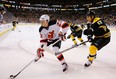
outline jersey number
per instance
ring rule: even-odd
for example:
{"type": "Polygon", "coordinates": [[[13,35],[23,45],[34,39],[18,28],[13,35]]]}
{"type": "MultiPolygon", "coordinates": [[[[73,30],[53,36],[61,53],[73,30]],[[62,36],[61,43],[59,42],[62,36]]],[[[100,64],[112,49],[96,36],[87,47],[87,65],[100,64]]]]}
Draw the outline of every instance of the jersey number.
{"type": "Polygon", "coordinates": [[[102,24],[102,21],[99,21],[97,22],[99,26],[100,25],[102,24]]]}
{"type": "MultiPolygon", "coordinates": [[[[105,32],[106,30],[106,26],[101,26],[98,28],[102,28],[105,32]]],[[[104,24],[101,22],[103,21],[98,21],[98,23],[97,21],[98,25],[104,24]]]]}

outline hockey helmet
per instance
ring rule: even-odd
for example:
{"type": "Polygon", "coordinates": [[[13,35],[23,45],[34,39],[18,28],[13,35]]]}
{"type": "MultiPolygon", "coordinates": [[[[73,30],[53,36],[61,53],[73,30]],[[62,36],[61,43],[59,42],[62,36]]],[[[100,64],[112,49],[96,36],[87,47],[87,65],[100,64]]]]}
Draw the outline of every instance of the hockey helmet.
{"type": "Polygon", "coordinates": [[[95,18],[95,12],[91,11],[88,11],[86,15],[87,16],[94,16],[95,18]]]}
{"type": "Polygon", "coordinates": [[[39,20],[42,21],[42,20],[47,21],[51,20],[50,19],[50,18],[47,14],[43,14],[45,15],[40,16],[39,20]]]}

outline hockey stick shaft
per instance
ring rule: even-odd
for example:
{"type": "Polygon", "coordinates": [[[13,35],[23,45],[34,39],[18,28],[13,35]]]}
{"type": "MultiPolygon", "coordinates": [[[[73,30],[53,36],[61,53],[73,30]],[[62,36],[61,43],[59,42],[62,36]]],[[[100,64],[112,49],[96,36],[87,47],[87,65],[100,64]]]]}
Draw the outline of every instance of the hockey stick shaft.
{"type": "Polygon", "coordinates": [[[47,47],[48,46],[43,46],[43,49],[49,53],[53,54],[54,56],[55,54],[55,52],[49,48],[54,45],[60,41],[60,39],[57,40],[57,41],[47,47]]]}
{"type": "MultiPolygon", "coordinates": [[[[37,57],[35,58],[30,62],[21,70],[15,75],[12,77],[15,78],[24,70],[33,62],[35,62],[35,59],[37,61],[41,58],[37,57]]],[[[49,47],[54,45],[60,41],[60,39],[57,40],[57,41],[50,45],[49,46],[49,47]]]]}
{"type": "Polygon", "coordinates": [[[81,43],[71,47],[64,50],[60,52],[54,54],[57,55],[62,54],[63,53],[74,48],[83,44],[83,43],[87,43],[89,41],[85,41],[81,43]]]}
{"type": "Polygon", "coordinates": [[[50,47],[54,45],[60,41],[61,41],[59,38],[58,40],[54,42],[54,43],[49,45],[48,47],[50,47]]]}
{"type": "Polygon", "coordinates": [[[36,58],[35,58],[30,62],[21,70],[15,75],[12,77],[15,78],[24,70],[33,62],[34,62],[36,58]]]}
{"type": "Polygon", "coordinates": [[[20,32],[21,32],[17,27],[15,28],[20,32]]]}
{"type": "MultiPolygon", "coordinates": [[[[52,44],[51,44],[49,46],[47,46],[48,49],[50,47],[56,44],[56,43],[58,43],[59,41],[61,41],[61,38],[60,38],[52,44]]],[[[66,35],[63,35],[59,37],[62,37],[66,35]]],[[[45,47],[46,47],[46,46],[45,47]]],[[[44,47],[43,48],[44,48],[44,47]]]]}
{"type": "Polygon", "coordinates": [[[68,48],[64,50],[63,50],[60,52],[55,53],[55,52],[47,47],[44,47],[44,50],[51,54],[56,55],[58,55],[70,50],[74,48],[83,44],[84,43],[86,43],[90,41],[85,41],[81,43],[74,46],[68,48]]]}
{"type": "MultiPolygon", "coordinates": [[[[48,52],[51,52],[51,54],[55,55],[55,52],[50,49],[50,47],[54,45],[60,41],[60,39],[57,40],[57,41],[52,44],[51,44],[48,46],[43,46],[43,49],[48,52]]],[[[40,59],[35,59],[35,63],[36,62],[40,59]]]]}

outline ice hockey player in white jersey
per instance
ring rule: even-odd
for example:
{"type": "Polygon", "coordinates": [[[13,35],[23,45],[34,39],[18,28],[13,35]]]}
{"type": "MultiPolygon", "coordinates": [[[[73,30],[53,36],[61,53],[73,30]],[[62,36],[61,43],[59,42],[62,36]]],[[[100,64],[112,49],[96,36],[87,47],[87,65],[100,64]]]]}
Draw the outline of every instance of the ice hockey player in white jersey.
{"type": "MultiPolygon", "coordinates": [[[[51,44],[52,44],[58,40],[60,39],[62,39],[51,47],[53,47],[53,51],[56,53],[60,51],[59,50],[61,46],[61,41],[64,41],[66,38],[66,36],[65,36],[69,28],[69,25],[65,22],[61,20],[50,20],[50,17],[46,14],[45,14],[41,16],[39,20],[40,20],[41,26],[39,29],[40,37],[41,38],[40,43],[41,44],[40,47],[37,52],[38,57],[41,57],[45,55],[43,54],[44,50],[43,47],[44,45],[49,46],[51,44]]],[[[63,67],[63,72],[65,72],[68,68],[68,66],[65,60],[63,55],[61,53],[60,55],[56,55],[57,58],[61,63],[63,67]]]]}

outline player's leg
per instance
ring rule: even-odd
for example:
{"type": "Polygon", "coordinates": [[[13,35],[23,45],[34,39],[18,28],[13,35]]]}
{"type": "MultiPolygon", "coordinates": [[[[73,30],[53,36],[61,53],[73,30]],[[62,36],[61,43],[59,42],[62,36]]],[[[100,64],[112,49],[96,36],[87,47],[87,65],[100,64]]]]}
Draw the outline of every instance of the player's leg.
{"type": "Polygon", "coordinates": [[[91,65],[93,61],[96,56],[98,48],[94,45],[91,45],[89,48],[89,52],[90,52],[88,57],[88,61],[86,62],[84,66],[87,67],[91,65]]]}
{"type": "Polygon", "coordinates": [[[70,36],[70,37],[72,40],[75,46],[77,43],[75,37],[72,33],[70,36]]]}
{"type": "Polygon", "coordinates": [[[82,30],[81,30],[77,32],[77,37],[80,42],[83,42],[82,35],[82,30]]]}
{"type": "MultiPolygon", "coordinates": [[[[57,55],[56,54],[57,59],[61,62],[61,64],[63,67],[63,72],[65,72],[67,70],[68,66],[65,60],[63,55],[61,54],[57,55]]],[[[54,45],[53,44],[53,49],[56,53],[61,51],[59,51],[59,50],[61,46],[61,41],[59,41],[59,42],[54,45]]]]}
{"type": "Polygon", "coordinates": [[[85,64],[86,67],[90,66],[95,58],[96,58],[97,51],[104,47],[105,46],[110,42],[110,38],[95,38],[90,47],[89,46],[89,51],[90,53],[88,57],[88,62],[86,63],[85,64]]]}
{"type": "Polygon", "coordinates": [[[13,27],[12,31],[14,31],[16,27],[14,24],[13,27]]]}
{"type": "MultiPolygon", "coordinates": [[[[82,35],[82,30],[80,30],[77,35],[78,40],[81,42],[83,42],[82,35]]],[[[82,45],[87,45],[85,43],[82,45]]]]}

